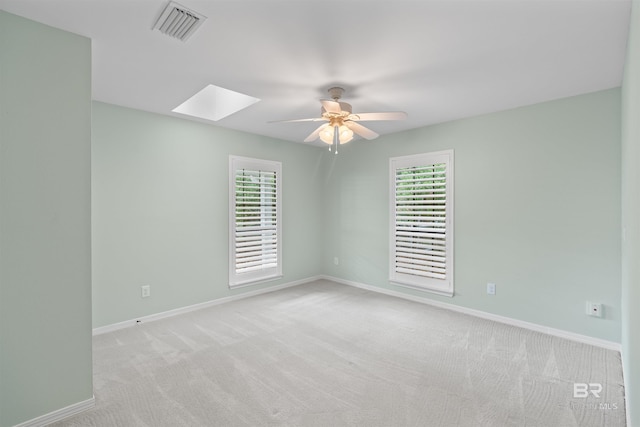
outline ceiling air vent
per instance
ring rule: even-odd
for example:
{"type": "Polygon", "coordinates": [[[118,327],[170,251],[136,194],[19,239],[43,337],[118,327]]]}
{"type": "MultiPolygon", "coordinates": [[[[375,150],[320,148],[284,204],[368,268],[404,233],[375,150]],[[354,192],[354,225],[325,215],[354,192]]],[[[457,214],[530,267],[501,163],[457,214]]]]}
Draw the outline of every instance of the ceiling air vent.
{"type": "Polygon", "coordinates": [[[206,17],[198,13],[188,9],[174,2],[170,2],[161,14],[153,28],[158,30],[167,35],[178,39],[185,42],[204,21],[206,17]]]}

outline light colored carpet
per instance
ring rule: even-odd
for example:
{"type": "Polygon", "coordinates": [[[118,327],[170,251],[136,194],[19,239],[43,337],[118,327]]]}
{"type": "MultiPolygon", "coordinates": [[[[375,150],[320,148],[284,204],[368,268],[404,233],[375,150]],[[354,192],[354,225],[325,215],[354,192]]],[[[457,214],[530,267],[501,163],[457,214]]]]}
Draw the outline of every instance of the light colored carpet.
{"type": "Polygon", "coordinates": [[[94,385],[97,408],[54,425],[60,426],[500,426],[584,427],[625,426],[624,391],[619,353],[326,281],[318,281],[94,337],[94,385]],[[573,398],[573,382],[602,384],[601,398],[573,398]]]}

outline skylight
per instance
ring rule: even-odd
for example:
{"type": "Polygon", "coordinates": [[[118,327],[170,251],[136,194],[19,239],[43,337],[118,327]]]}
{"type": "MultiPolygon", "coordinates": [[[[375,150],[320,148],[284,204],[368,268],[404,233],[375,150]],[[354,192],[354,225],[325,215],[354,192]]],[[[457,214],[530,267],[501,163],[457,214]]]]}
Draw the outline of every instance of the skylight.
{"type": "Polygon", "coordinates": [[[248,107],[253,104],[261,100],[256,98],[210,84],[171,111],[178,113],[213,121],[217,121],[248,107]]]}

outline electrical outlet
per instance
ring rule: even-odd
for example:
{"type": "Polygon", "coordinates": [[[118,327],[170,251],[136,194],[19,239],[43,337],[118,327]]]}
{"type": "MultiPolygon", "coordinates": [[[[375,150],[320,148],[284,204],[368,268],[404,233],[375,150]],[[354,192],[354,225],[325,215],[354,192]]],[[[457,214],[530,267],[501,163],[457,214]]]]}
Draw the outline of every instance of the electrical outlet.
{"type": "Polygon", "coordinates": [[[333,259],[334,265],[339,265],[339,259],[338,257],[334,257],[334,261],[333,259]]]}
{"type": "Polygon", "coordinates": [[[145,285],[141,286],[141,297],[143,298],[150,297],[151,293],[150,292],[150,285],[145,285]]]}
{"type": "Polygon", "coordinates": [[[487,294],[490,295],[495,295],[496,293],[496,284],[494,283],[487,283],[487,294]]]}
{"type": "Polygon", "coordinates": [[[595,317],[601,318],[603,314],[602,312],[603,308],[602,309],[602,304],[598,303],[587,302],[586,309],[586,314],[590,316],[595,317]]]}

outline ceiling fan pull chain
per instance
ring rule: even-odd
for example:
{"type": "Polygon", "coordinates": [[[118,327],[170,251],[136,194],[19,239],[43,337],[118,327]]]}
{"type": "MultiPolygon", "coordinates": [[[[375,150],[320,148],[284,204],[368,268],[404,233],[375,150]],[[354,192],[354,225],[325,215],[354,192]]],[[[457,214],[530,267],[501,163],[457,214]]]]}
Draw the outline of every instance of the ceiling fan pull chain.
{"type": "Polygon", "coordinates": [[[339,127],[340,126],[336,125],[334,127],[334,133],[333,138],[334,136],[335,151],[336,156],[338,154],[339,136],[340,138],[339,131],[339,127]]]}

